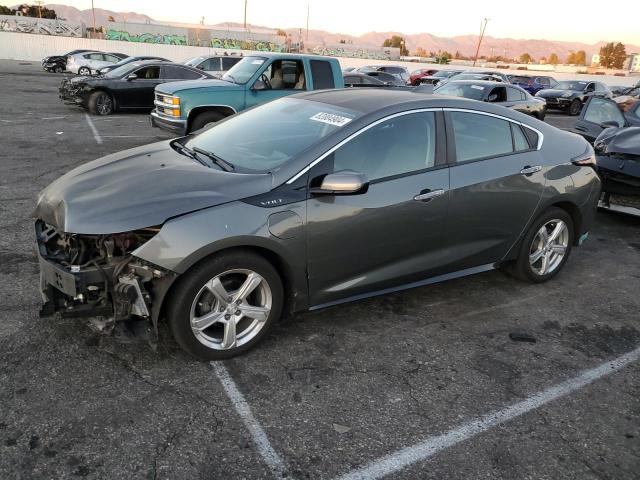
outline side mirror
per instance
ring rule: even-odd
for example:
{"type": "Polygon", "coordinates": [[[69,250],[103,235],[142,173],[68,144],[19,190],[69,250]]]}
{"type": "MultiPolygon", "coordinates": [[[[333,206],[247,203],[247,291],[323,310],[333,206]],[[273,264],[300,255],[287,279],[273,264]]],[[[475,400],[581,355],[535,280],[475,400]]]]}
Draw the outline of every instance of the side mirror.
{"type": "Polygon", "coordinates": [[[349,170],[341,171],[329,174],[324,177],[319,187],[309,189],[311,194],[318,195],[352,195],[365,193],[368,190],[369,182],[365,174],[349,170]]]}
{"type": "Polygon", "coordinates": [[[264,81],[258,78],[251,88],[252,90],[256,91],[267,90],[267,87],[264,81]]]}
{"type": "Polygon", "coordinates": [[[126,78],[127,81],[131,81],[136,79],[139,77],[136,74],[132,73],[133,74],[129,74],[126,78]]]}
{"type": "Polygon", "coordinates": [[[617,121],[611,120],[607,120],[609,121],[602,122],[600,125],[600,127],[604,129],[611,128],[620,128],[621,126],[617,121]]]}
{"type": "Polygon", "coordinates": [[[496,102],[498,99],[498,94],[490,94],[487,100],[489,102],[496,102]]]}
{"type": "Polygon", "coordinates": [[[202,70],[204,70],[204,66],[201,64],[199,65],[195,68],[202,70]]]}

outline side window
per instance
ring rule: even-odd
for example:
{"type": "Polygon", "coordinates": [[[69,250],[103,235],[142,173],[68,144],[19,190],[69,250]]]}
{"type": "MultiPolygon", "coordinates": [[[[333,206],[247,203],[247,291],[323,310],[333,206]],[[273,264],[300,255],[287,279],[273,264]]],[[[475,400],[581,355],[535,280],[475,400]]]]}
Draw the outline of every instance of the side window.
{"type": "Polygon", "coordinates": [[[595,84],[593,83],[589,83],[586,88],[585,91],[587,92],[591,92],[595,91],[595,84]]]}
{"type": "Polygon", "coordinates": [[[103,54],[99,53],[92,53],[94,54],[85,55],[84,57],[91,60],[102,61],[104,61],[104,58],[103,54]]]}
{"type": "Polygon", "coordinates": [[[201,68],[206,71],[219,71],[221,70],[220,63],[220,59],[216,57],[212,58],[210,58],[206,60],[201,64],[201,68]]]}
{"type": "Polygon", "coordinates": [[[513,139],[513,147],[515,152],[524,151],[531,149],[531,147],[527,138],[523,132],[521,127],[518,124],[510,123],[512,131],[513,139]]]}
{"type": "Polygon", "coordinates": [[[268,78],[272,89],[276,90],[289,89],[306,89],[306,83],[302,61],[298,60],[276,60],[265,70],[264,75],[268,78]]]}
{"type": "Polygon", "coordinates": [[[491,102],[503,102],[507,100],[506,88],[504,87],[494,87],[490,93],[488,97],[488,101],[491,102]]]}
{"type": "Polygon", "coordinates": [[[543,77],[538,79],[538,83],[546,87],[549,87],[550,85],[550,80],[547,78],[546,78],[543,77]]]}
{"type": "Polygon", "coordinates": [[[361,84],[362,82],[360,77],[356,76],[349,76],[345,77],[345,83],[348,84],[361,84]]]}
{"type": "Polygon", "coordinates": [[[370,181],[387,177],[426,169],[435,166],[436,145],[437,141],[435,114],[431,112],[421,112],[401,116],[387,120],[373,127],[354,138],[333,153],[334,171],[352,170],[366,174],[370,181]]]}
{"type": "Polygon", "coordinates": [[[586,107],[584,114],[584,120],[599,125],[608,121],[616,121],[621,128],[625,123],[623,115],[615,102],[597,97],[592,97],[586,107]]]}
{"type": "Polygon", "coordinates": [[[108,62],[115,63],[119,62],[121,60],[117,57],[112,55],[104,55],[104,59],[108,62]]]}
{"type": "Polygon", "coordinates": [[[137,75],[138,79],[160,79],[160,66],[149,66],[141,68],[134,72],[137,75]]]}
{"type": "Polygon", "coordinates": [[[198,73],[186,68],[181,67],[172,65],[163,66],[162,78],[165,79],[188,80],[198,79],[203,76],[198,73]]]}
{"type": "Polygon", "coordinates": [[[524,94],[519,90],[518,89],[509,87],[508,89],[507,87],[507,101],[520,101],[525,99],[524,94]]]}
{"type": "Polygon", "coordinates": [[[223,57],[222,60],[222,69],[223,71],[227,71],[242,59],[239,57],[223,57]]]}
{"type": "Polygon", "coordinates": [[[507,154],[513,152],[512,136],[509,122],[498,118],[478,114],[458,112],[450,112],[454,133],[457,161],[459,162],[507,154]]]}
{"type": "Polygon", "coordinates": [[[330,62],[318,60],[311,60],[310,62],[313,81],[314,89],[331,89],[335,87],[335,84],[333,74],[333,70],[330,62]]]}

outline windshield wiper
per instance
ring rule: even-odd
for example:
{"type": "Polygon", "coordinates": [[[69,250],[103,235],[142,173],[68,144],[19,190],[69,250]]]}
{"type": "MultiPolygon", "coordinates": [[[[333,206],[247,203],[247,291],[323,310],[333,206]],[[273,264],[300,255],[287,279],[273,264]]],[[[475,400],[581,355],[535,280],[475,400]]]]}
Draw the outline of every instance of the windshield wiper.
{"type": "Polygon", "coordinates": [[[183,154],[195,160],[202,165],[210,168],[211,167],[208,163],[203,160],[192,150],[177,141],[171,142],[171,146],[175,149],[179,151],[179,153],[183,154]]]}
{"type": "Polygon", "coordinates": [[[234,171],[235,167],[230,163],[217,156],[211,152],[205,150],[198,147],[194,147],[193,150],[195,152],[205,156],[210,159],[213,163],[217,165],[224,170],[228,172],[234,171]]]}

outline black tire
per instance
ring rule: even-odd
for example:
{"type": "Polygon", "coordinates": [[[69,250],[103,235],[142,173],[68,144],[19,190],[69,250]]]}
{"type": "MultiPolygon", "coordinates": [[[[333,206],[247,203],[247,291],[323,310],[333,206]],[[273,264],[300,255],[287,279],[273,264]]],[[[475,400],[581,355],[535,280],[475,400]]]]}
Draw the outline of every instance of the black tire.
{"type": "Polygon", "coordinates": [[[78,75],[85,76],[87,76],[91,74],[91,70],[87,67],[80,67],[78,71],[78,75]]]}
{"type": "Polygon", "coordinates": [[[54,68],[55,73],[63,73],[64,71],[63,67],[59,65],[54,68]]]}
{"type": "Polygon", "coordinates": [[[226,117],[222,114],[215,111],[206,111],[197,115],[193,120],[190,125],[188,133],[192,133],[205,127],[210,124],[217,122],[226,117]]]}
{"type": "Polygon", "coordinates": [[[113,99],[109,93],[102,91],[96,91],[91,94],[88,101],[88,107],[90,112],[95,115],[109,115],[113,113],[115,109],[115,107],[113,99]]]}
{"type": "Polygon", "coordinates": [[[189,354],[202,361],[220,360],[233,357],[243,353],[255,346],[267,335],[275,323],[280,318],[284,297],[282,282],[276,269],[264,258],[251,252],[240,250],[236,250],[214,256],[198,264],[180,277],[172,289],[167,307],[167,318],[170,329],[177,343],[189,354]],[[242,345],[222,350],[209,347],[200,341],[193,332],[191,325],[191,307],[202,288],[208,281],[221,274],[235,269],[247,269],[259,274],[267,283],[271,293],[271,309],[267,319],[262,327],[255,335],[242,345]]]}
{"type": "Polygon", "coordinates": [[[576,116],[580,114],[582,107],[582,102],[578,99],[577,98],[573,100],[568,108],[568,114],[572,116],[576,116]]]}
{"type": "Polygon", "coordinates": [[[574,237],[574,227],[572,217],[564,210],[556,207],[552,207],[539,216],[532,224],[525,235],[519,249],[519,254],[517,260],[507,266],[506,270],[515,277],[527,282],[534,283],[541,283],[549,280],[560,272],[569,258],[574,237]],[[535,272],[529,260],[534,240],[539,230],[551,220],[561,220],[567,225],[568,231],[568,241],[565,254],[561,261],[554,270],[545,275],[541,275],[535,272]]]}

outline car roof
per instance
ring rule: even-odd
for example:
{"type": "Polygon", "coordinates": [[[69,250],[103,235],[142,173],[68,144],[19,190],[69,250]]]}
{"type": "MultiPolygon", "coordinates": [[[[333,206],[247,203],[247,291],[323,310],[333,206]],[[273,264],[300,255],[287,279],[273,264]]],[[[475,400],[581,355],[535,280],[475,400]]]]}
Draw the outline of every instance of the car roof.
{"type": "Polygon", "coordinates": [[[349,89],[321,90],[298,94],[293,97],[302,99],[324,103],[359,112],[365,115],[371,113],[391,107],[395,110],[400,111],[418,108],[440,108],[447,107],[486,111],[510,117],[510,112],[504,112],[504,107],[495,106],[474,100],[451,96],[441,95],[434,95],[404,88],[372,89],[349,89]]]}
{"type": "Polygon", "coordinates": [[[485,80],[474,80],[470,79],[458,80],[453,79],[444,85],[457,84],[471,84],[478,85],[478,84],[486,86],[512,86],[516,88],[520,88],[515,85],[505,84],[507,83],[485,80]]]}
{"type": "Polygon", "coordinates": [[[260,57],[269,59],[273,58],[282,59],[289,59],[294,60],[302,58],[307,58],[311,60],[338,61],[335,57],[331,57],[318,55],[302,54],[289,53],[267,52],[258,52],[245,55],[241,58],[252,57],[260,57]]]}

